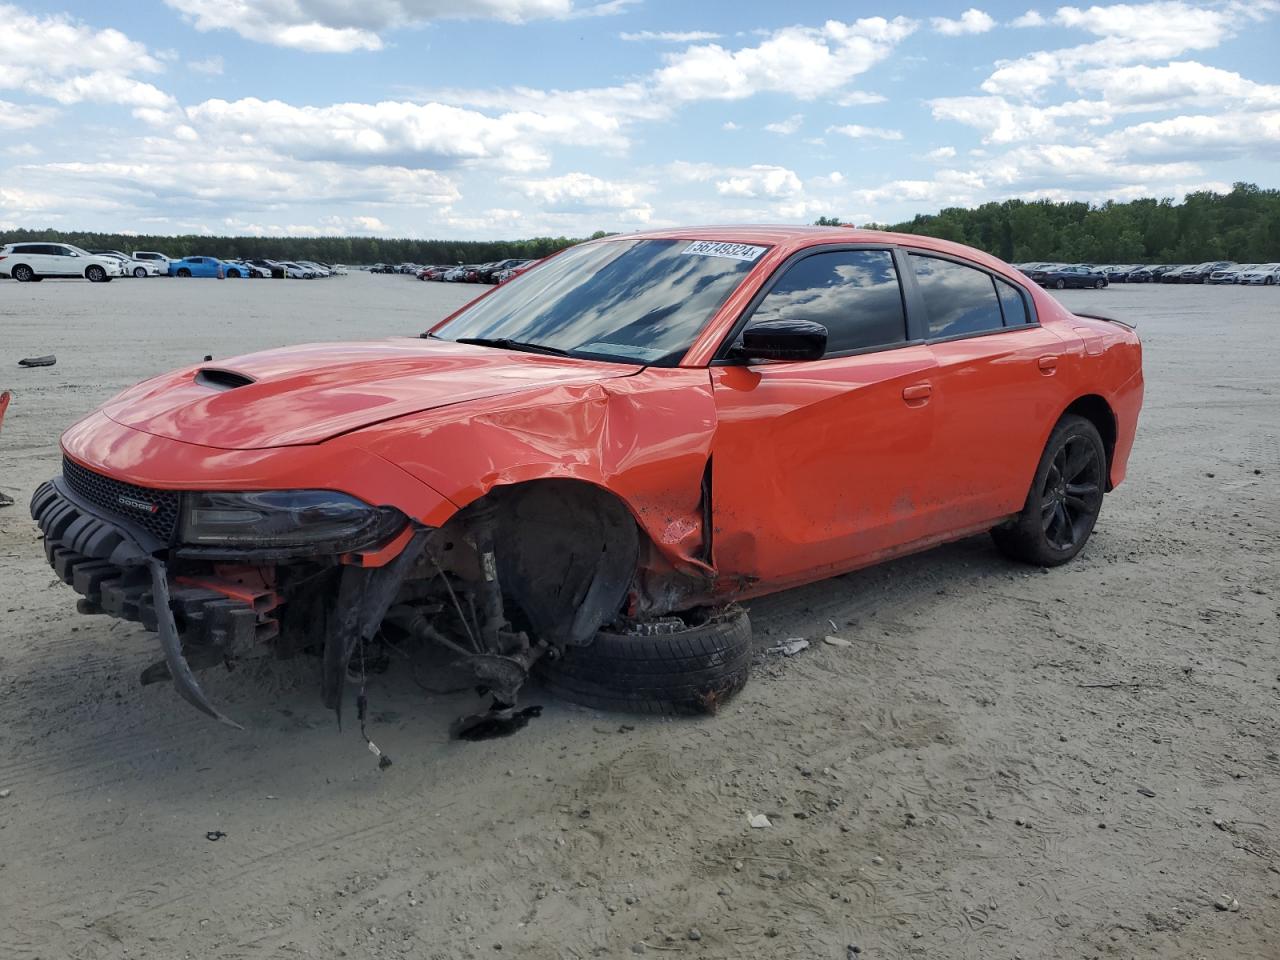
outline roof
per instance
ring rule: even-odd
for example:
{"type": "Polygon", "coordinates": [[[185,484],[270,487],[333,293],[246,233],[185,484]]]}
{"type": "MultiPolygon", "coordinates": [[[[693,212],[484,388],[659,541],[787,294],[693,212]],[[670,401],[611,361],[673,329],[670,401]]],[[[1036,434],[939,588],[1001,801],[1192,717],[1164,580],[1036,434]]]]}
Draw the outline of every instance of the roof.
{"type": "Polygon", "coordinates": [[[1006,273],[1016,272],[1005,262],[978,249],[954,242],[922,235],[869,230],[849,226],[831,227],[770,224],[740,224],[696,226],[649,231],[609,236],[603,240],[634,239],[673,239],[710,240],[781,247],[787,253],[812,246],[835,243],[855,243],[888,244],[915,247],[960,257],[1006,273]]]}

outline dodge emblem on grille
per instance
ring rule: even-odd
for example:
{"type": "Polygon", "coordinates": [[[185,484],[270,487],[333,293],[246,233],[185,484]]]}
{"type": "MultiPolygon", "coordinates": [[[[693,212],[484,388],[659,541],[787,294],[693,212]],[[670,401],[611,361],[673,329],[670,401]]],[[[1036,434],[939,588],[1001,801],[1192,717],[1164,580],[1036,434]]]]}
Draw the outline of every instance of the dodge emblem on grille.
{"type": "Polygon", "coordinates": [[[156,514],[160,509],[159,505],[136,498],[125,495],[118,495],[117,502],[122,506],[152,515],[156,514]]]}

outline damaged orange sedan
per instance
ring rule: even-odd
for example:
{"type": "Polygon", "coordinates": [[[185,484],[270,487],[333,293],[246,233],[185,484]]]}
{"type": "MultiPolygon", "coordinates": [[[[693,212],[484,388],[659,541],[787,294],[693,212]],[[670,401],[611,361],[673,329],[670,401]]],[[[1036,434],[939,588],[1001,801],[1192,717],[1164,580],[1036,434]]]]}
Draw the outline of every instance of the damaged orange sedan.
{"type": "Polygon", "coordinates": [[[652,711],[712,710],[747,682],[752,639],[741,601],[988,530],[1005,555],[1047,567],[1070,560],[1087,542],[1107,492],[1123,480],[1143,395],[1140,340],[1125,323],[1072,313],[1009,265],[973,249],[924,237],[835,228],[715,227],[616,236],[570,248],[480,297],[417,338],[301,346],[190,366],[126,390],[65,432],[63,473],[37,489],[31,504],[55,571],[81,595],[80,610],[128,619],[158,633],[163,658],[143,672],[144,681],[171,678],[187,701],[226,721],[200,688],[195,670],[261,656],[319,656],[323,702],[340,712],[348,675],[376,659],[378,645],[414,640],[447,648],[494,700],[461,733],[521,720],[516,695],[532,670],[555,692],[586,704],[652,711]]]}

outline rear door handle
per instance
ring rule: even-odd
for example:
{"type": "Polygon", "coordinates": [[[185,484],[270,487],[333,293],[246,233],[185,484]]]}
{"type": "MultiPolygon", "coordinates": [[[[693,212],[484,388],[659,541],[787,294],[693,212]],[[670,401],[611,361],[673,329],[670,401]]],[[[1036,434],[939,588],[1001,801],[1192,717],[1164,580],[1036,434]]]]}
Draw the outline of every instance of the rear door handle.
{"type": "Polygon", "coordinates": [[[1056,370],[1059,357],[1052,355],[1043,356],[1038,359],[1038,367],[1040,371],[1047,374],[1052,373],[1056,370]]]}
{"type": "Polygon", "coordinates": [[[904,401],[911,405],[921,405],[929,400],[932,392],[932,388],[930,382],[925,382],[908,386],[903,389],[902,394],[904,401]]]}

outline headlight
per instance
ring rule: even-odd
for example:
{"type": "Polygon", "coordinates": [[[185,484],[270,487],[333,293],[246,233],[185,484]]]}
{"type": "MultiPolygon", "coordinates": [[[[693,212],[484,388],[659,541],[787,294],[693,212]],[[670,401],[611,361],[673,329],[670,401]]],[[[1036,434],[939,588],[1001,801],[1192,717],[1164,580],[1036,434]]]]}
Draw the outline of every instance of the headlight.
{"type": "Polygon", "coordinates": [[[195,546],[233,546],[243,548],[321,548],[326,552],[344,552],[381,542],[400,530],[406,522],[404,515],[391,507],[376,508],[348,495],[331,491],[309,490],[305,491],[212,492],[186,494],[183,499],[181,542],[195,546]]]}

